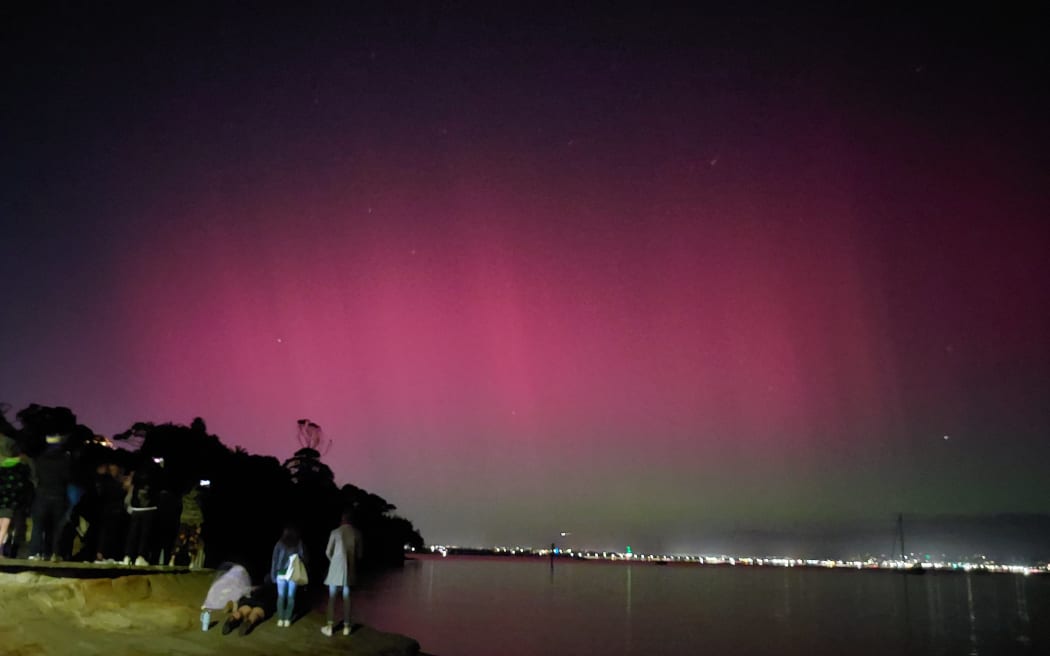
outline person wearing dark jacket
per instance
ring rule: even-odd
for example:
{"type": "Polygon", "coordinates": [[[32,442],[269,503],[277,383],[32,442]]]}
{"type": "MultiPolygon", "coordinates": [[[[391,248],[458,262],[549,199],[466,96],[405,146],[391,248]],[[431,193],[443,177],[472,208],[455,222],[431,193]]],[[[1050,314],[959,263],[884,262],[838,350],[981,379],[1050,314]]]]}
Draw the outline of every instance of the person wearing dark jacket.
{"type": "Polygon", "coordinates": [[[68,487],[71,481],[72,473],[71,455],[63,449],[64,437],[59,435],[46,436],[47,448],[36,460],[36,470],[37,484],[32,513],[33,525],[30,547],[30,560],[43,559],[60,560],[59,548],[64,520],[68,509],[68,487]]]}
{"type": "Polygon", "coordinates": [[[98,519],[99,527],[96,544],[96,561],[104,562],[108,560],[114,561],[120,558],[125,549],[123,541],[127,519],[125,507],[125,492],[121,481],[122,473],[118,465],[110,463],[102,465],[98,472],[95,486],[98,497],[98,519]]]}
{"type": "Polygon", "coordinates": [[[146,566],[150,564],[149,558],[150,542],[153,524],[158,509],[151,471],[146,466],[135,471],[127,499],[127,510],[130,516],[123,564],[127,565],[146,566]]]}
{"type": "Polygon", "coordinates": [[[274,585],[264,585],[263,586],[253,587],[250,592],[229,605],[230,611],[222,627],[222,634],[227,635],[240,625],[240,636],[247,635],[260,623],[274,611],[274,585]]]}
{"type": "Polygon", "coordinates": [[[294,609],[296,582],[287,577],[293,556],[298,557],[305,565],[304,550],[298,531],[291,527],[284,529],[281,539],[275,544],[271,562],[270,578],[277,586],[277,614],[278,627],[289,627],[294,609]]]}

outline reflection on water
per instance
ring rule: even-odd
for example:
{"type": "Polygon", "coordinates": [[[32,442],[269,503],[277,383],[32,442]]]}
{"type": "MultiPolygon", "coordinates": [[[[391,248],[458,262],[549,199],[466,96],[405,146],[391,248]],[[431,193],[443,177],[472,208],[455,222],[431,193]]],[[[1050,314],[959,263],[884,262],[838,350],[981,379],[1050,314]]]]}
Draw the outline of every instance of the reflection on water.
{"type": "Polygon", "coordinates": [[[633,566],[629,564],[623,567],[626,571],[626,627],[627,631],[626,640],[626,652],[630,653],[633,648],[632,613],[632,576],[633,566]]]}
{"type": "Polygon", "coordinates": [[[972,584],[971,576],[968,572],[965,576],[967,592],[967,603],[970,631],[970,656],[978,656],[976,629],[976,621],[974,608],[972,584]]]}
{"type": "Polygon", "coordinates": [[[1014,577],[1015,581],[1015,598],[1018,610],[1018,625],[1017,632],[1019,642],[1026,645],[1030,643],[1030,621],[1027,604],[1027,598],[1025,592],[1025,587],[1026,577],[1014,577]]]}
{"type": "Polygon", "coordinates": [[[920,577],[896,573],[763,568],[709,568],[578,562],[559,562],[552,575],[547,561],[454,557],[424,557],[406,564],[404,569],[367,582],[356,594],[354,610],[363,622],[416,637],[427,652],[441,656],[564,654],[620,655],[721,653],[744,654],[1050,654],[1050,576],[928,574],[920,577]]]}

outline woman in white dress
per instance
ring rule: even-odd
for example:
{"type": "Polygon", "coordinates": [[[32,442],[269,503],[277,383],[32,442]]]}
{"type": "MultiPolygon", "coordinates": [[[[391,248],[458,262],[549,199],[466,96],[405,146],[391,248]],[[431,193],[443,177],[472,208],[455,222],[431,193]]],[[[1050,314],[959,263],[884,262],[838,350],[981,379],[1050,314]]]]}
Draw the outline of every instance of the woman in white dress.
{"type": "Polygon", "coordinates": [[[350,587],[356,583],[356,565],[362,554],[362,541],[360,531],[352,525],[350,513],[343,513],[340,526],[331,532],[326,548],[326,554],[330,562],[328,573],[325,580],[329,593],[327,616],[327,625],[321,629],[323,634],[330,637],[333,633],[335,602],[337,594],[341,588],[343,603],[343,636],[349,636],[351,631],[350,612],[350,587]]]}

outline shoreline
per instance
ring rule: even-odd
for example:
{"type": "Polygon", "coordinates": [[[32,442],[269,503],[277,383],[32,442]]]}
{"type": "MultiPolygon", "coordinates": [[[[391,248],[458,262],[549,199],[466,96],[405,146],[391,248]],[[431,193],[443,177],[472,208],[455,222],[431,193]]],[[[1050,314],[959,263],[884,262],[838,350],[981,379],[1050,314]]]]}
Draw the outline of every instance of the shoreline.
{"type": "Polygon", "coordinates": [[[6,656],[42,656],[75,653],[85,656],[113,656],[150,654],[195,655],[221,651],[229,656],[271,653],[312,656],[346,653],[352,647],[353,653],[365,656],[418,656],[421,652],[419,642],[401,634],[383,632],[355,622],[352,635],[325,637],[319,632],[325,621],[324,614],[317,611],[311,595],[303,595],[301,608],[307,610],[288,628],[279,630],[271,616],[262,621],[245,637],[235,632],[224,637],[214,615],[209,631],[201,631],[200,605],[214,577],[210,570],[148,571],[156,568],[122,568],[118,576],[100,576],[112,568],[93,570],[94,564],[32,563],[33,567],[17,564],[23,571],[11,572],[11,562],[5,559],[0,566],[0,614],[5,620],[0,628],[0,642],[6,656]],[[73,572],[73,576],[55,575],[73,572]]]}

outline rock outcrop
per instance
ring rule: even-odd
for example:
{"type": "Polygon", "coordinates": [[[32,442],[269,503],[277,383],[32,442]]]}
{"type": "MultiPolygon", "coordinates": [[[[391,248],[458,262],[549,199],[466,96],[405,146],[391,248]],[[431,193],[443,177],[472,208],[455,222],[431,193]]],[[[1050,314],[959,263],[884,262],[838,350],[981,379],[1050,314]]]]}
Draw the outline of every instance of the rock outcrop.
{"type": "Polygon", "coordinates": [[[419,653],[419,644],[410,638],[361,626],[351,636],[327,638],[320,634],[323,617],[316,613],[305,616],[288,629],[277,629],[272,621],[264,622],[248,636],[222,636],[218,626],[202,633],[199,622],[199,605],[211,582],[211,574],[201,572],[178,574],[146,574],[104,578],[58,578],[28,570],[15,574],[0,572],[0,644],[5,655],[32,656],[70,654],[117,656],[125,654],[206,654],[221,650],[226,655],[272,653],[323,655],[349,652],[372,656],[411,656],[419,653]]]}

